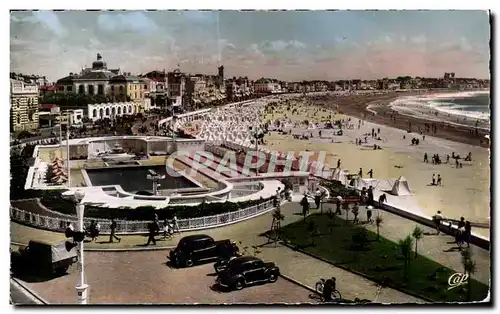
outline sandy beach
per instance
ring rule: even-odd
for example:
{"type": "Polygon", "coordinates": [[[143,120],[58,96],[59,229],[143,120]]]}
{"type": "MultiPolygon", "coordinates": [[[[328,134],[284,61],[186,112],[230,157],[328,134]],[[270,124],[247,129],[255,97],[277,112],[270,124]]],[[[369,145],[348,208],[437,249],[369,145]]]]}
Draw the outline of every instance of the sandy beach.
{"type": "MultiPolygon", "coordinates": [[[[361,166],[366,178],[368,170],[373,169],[373,178],[388,180],[404,176],[408,181],[419,209],[414,209],[431,217],[440,209],[445,217],[458,219],[463,216],[472,222],[483,223],[489,222],[490,212],[490,181],[489,150],[479,146],[448,140],[427,134],[424,141],[420,135],[366,120],[358,130],[358,119],[353,117],[351,121],[356,127],[351,130],[346,130],[342,136],[332,136],[333,130],[323,130],[322,135],[325,139],[319,139],[319,130],[292,128],[292,134],[304,132],[314,136],[307,140],[294,139],[292,135],[284,135],[274,132],[265,137],[266,147],[276,151],[325,151],[327,155],[325,162],[332,167],[336,166],[339,158],[342,162],[342,168],[347,169],[352,173],[358,173],[361,166]],[[463,168],[457,169],[451,158],[449,164],[445,164],[445,155],[453,152],[464,157],[470,152],[472,153],[472,162],[463,162],[463,168]],[[380,141],[367,136],[367,144],[355,145],[356,138],[364,138],[366,133],[371,133],[372,129],[380,129],[380,141]],[[432,174],[440,174],[443,179],[442,186],[430,186],[432,174]],[[430,158],[438,153],[443,163],[439,165],[432,164],[430,158]],[[412,136],[421,140],[419,145],[411,145],[412,136]],[[429,163],[423,163],[424,152],[429,155],[429,163]],[[381,146],[383,150],[373,150],[374,143],[381,146]]],[[[286,118],[295,121],[308,120],[312,122],[319,122],[332,115],[332,120],[347,119],[348,117],[339,113],[335,110],[319,110],[315,107],[297,104],[276,106],[274,112],[260,116],[262,121],[286,118]],[[299,108],[298,112],[292,114],[287,107],[299,108]]],[[[351,106],[338,106],[341,111],[355,112],[358,117],[363,116],[367,105],[375,100],[381,102],[393,99],[394,95],[360,98],[351,106]]],[[[473,232],[489,238],[489,228],[474,228],[473,232]]],[[[443,131],[436,135],[457,138],[465,134],[443,131]]]]}

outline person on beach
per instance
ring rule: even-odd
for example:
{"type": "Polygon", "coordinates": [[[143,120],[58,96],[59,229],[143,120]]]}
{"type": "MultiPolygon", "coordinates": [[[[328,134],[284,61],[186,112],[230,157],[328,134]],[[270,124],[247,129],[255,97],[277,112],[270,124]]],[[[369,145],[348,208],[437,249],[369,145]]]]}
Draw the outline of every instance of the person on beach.
{"type": "Polygon", "coordinates": [[[446,162],[448,165],[450,158],[450,157],[447,153],[446,158],[446,162]]]}
{"type": "Polygon", "coordinates": [[[441,211],[437,211],[437,213],[433,218],[436,227],[437,235],[441,234],[440,233],[440,228],[441,222],[443,219],[443,215],[442,217],[441,211]]]}
{"type": "Polygon", "coordinates": [[[340,158],[337,162],[337,168],[340,169],[341,167],[341,160],[340,158]]]}
{"type": "Polygon", "coordinates": [[[373,169],[371,169],[366,173],[368,174],[370,178],[373,178],[373,169]]]}
{"type": "Polygon", "coordinates": [[[442,180],[441,176],[439,175],[441,174],[438,174],[437,179],[437,185],[440,186],[441,186],[442,180]]]}
{"type": "Polygon", "coordinates": [[[432,174],[432,184],[433,186],[437,184],[436,183],[435,174],[432,174]]]}
{"type": "Polygon", "coordinates": [[[358,174],[361,179],[363,176],[363,172],[362,168],[360,168],[358,174]]]}

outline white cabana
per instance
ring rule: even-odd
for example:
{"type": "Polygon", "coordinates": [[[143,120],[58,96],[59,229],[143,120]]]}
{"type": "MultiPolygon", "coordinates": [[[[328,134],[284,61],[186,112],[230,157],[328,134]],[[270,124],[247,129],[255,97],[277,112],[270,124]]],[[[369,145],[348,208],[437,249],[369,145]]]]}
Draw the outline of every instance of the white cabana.
{"type": "Polygon", "coordinates": [[[395,181],[390,193],[397,196],[407,196],[412,195],[408,182],[403,176],[401,176],[395,181]]]}

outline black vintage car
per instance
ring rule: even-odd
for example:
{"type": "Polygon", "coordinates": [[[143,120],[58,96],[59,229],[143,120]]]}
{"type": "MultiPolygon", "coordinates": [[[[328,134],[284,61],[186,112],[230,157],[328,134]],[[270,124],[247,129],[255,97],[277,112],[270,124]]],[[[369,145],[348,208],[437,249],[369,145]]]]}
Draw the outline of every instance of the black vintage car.
{"type": "Polygon", "coordinates": [[[169,258],[176,267],[190,267],[195,264],[214,261],[223,258],[229,258],[238,252],[238,247],[228,239],[218,241],[214,241],[214,239],[207,235],[199,234],[201,235],[194,235],[183,237],[179,242],[176,248],[170,252],[169,258]]]}
{"type": "Polygon", "coordinates": [[[273,262],[264,262],[257,257],[249,256],[242,256],[244,257],[239,257],[232,260],[228,263],[226,269],[219,273],[216,282],[219,286],[232,290],[240,290],[247,286],[255,284],[273,282],[277,281],[279,274],[279,269],[273,262]]]}

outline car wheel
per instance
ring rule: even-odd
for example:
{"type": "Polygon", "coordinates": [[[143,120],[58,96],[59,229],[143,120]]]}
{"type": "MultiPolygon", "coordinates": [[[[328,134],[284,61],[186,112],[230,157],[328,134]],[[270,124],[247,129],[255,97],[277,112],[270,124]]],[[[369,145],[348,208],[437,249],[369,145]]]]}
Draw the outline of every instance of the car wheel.
{"type": "Polygon", "coordinates": [[[272,283],[277,281],[278,277],[277,274],[273,273],[270,273],[268,279],[268,281],[272,283]]]}
{"type": "Polygon", "coordinates": [[[235,284],[235,288],[236,290],[240,290],[243,289],[244,285],[242,280],[238,280],[235,284]]]}
{"type": "Polygon", "coordinates": [[[190,267],[194,265],[194,263],[192,259],[188,258],[185,260],[185,265],[186,267],[190,267]]]}

